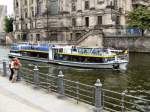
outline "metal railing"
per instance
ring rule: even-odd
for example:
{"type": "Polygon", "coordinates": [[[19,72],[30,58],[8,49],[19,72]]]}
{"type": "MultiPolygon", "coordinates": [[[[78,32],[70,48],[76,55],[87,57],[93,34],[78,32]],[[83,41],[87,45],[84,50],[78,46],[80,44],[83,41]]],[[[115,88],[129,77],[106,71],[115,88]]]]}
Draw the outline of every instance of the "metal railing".
{"type": "MultiPolygon", "coordinates": [[[[143,98],[130,95],[127,94],[127,91],[125,91],[121,93],[102,88],[102,85],[99,79],[98,78],[96,82],[93,86],[81,83],[77,81],[73,81],[65,79],[63,74],[62,71],[59,72],[57,76],[53,74],[47,74],[40,72],[38,67],[36,65],[34,68],[30,67],[31,69],[23,67],[21,67],[18,73],[19,77],[28,83],[32,84],[35,88],[42,88],[48,91],[49,92],[54,92],[58,93],[59,97],[60,98],[69,97],[74,99],[78,102],[83,102],[91,105],[94,106],[94,110],[97,112],[102,112],[102,110],[106,110],[110,112],[150,112],[150,100],[147,100],[143,98]]],[[[3,73],[3,76],[7,76],[9,74],[6,72],[8,68],[6,60],[3,60],[2,65],[3,65],[3,69],[1,69],[3,73]]],[[[1,64],[1,60],[0,62],[1,64]]]]}
{"type": "Polygon", "coordinates": [[[137,29],[130,29],[123,28],[119,29],[115,30],[117,29],[105,29],[104,34],[105,37],[141,37],[142,35],[141,30],[137,29]],[[113,32],[110,32],[111,31],[113,32]]]}
{"type": "Polygon", "coordinates": [[[63,73],[60,71],[57,77],[52,74],[47,74],[39,72],[39,70],[37,66],[34,66],[36,67],[32,70],[25,68],[21,68],[20,71],[21,77],[27,82],[33,84],[38,88],[39,87],[48,90],[50,92],[57,92],[59,93],[61,97],[67,96],[73,98],[77,100],[77,104],[80,101],[93,105],[94,105],[94,86],[87,85],[77,82],[65,79],[63,73]]]}

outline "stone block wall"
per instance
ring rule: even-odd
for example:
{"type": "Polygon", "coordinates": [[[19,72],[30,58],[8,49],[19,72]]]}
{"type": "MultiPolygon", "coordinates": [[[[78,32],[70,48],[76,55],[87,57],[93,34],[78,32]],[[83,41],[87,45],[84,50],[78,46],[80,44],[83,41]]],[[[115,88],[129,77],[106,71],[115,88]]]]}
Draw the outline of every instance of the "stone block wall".
{"type": "Polygon", "coordinates": [[[78,46],[87,47],[97,47],[102,48],[103,43],[102,45],[103,41],[103,39],[102,34],[97,34],[95,35],[91,35],[89,36],[83,41],[79,44],[78,45],[78,46]]]}
{"type": "Polygon", "coordinates": [[[127,49],[127,48],[132,52],[150,52],[150,37],[104,37],[103,39],[103,43],[104,47],[108,47],[119,48],[127,49]]]}

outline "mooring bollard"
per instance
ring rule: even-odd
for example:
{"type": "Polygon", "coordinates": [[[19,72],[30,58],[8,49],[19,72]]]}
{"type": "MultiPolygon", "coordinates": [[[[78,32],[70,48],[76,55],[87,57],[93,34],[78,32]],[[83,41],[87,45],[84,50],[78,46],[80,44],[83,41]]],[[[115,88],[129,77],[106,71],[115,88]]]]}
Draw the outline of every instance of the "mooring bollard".
{"type": "Polygon", "coordinates": [[[102,112],[102,85],[99,79],[98,78],[95,84],[95,110],[94,108],[95,112],[102,112]]]}
{"type": "Polygon", "coordinates": [[[35,88],[38,88],[39,82],[39,70],[37,66],[35,66],[33,70],[34,70],[34,78],[33,81],[34,79],[35,88]]]}
{"type": "Polygon", "coordinates": [[[63,71],[60,71],[58,77],[58,92],[60,96],[60,97],[64,97],[65,93],[64,92],[64,76],[62,72],[63,71]]]}
{"type": "Polygon", "coordinates": [[[7,76],[7,70],[6,72],[7,69],[6,64],[6,60],[3,60],[3,76],[7,76]]]}

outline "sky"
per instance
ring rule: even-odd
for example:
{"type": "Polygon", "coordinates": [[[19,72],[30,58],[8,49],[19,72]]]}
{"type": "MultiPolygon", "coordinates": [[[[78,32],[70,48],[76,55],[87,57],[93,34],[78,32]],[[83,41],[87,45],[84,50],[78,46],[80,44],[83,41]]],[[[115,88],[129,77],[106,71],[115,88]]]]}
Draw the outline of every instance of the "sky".
{"type": "Polygon", "coordinates": [[[7,5],[7,13],[8,15],[12,15],[13,13],[13,0],[0,0],[0,5],[7,5]]]}

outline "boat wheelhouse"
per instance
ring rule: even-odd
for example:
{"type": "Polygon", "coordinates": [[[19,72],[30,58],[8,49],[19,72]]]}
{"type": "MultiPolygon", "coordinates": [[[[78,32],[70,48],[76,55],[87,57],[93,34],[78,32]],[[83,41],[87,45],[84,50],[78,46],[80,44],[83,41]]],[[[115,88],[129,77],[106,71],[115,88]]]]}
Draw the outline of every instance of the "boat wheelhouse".
{"type": "Polygon", "coordinates": [[[126,51],[120,50],[116,50],[97,48],[87,48],[71,46],[56,45],[46,44],[48,45],[43,44],[37,45],[39,44],[19,44],[17,45],[12,47],[12,48],[9,54],[10,57],[17,57],[21,59],[24,59],[34,61],[47,62],[47,63],[63,65],[68,66],[80,67],[87,68],[106,68],[119,69],[126,69],[126,67],[128,63],[128,52],[126,51]]]}

